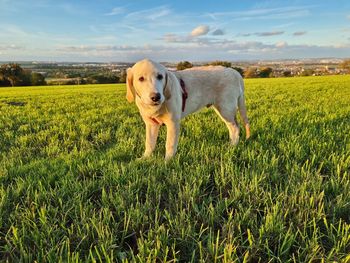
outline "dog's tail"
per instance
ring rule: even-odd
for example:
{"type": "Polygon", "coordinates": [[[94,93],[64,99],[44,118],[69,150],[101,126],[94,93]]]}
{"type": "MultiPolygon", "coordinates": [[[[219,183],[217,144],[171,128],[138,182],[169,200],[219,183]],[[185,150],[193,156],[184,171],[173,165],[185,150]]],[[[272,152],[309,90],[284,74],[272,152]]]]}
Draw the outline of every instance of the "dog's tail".
{"type": "Polygon", "coordinates": [[[241,77],[240,82],[241,93],[238,99],[238,106],[241,118],[244,124],[246,133],[246,138],[247,140],[250,136],[250,126],[248,118],[247,113],[245,102],[244,91],[244,83],[242,78],[241,77]]]}

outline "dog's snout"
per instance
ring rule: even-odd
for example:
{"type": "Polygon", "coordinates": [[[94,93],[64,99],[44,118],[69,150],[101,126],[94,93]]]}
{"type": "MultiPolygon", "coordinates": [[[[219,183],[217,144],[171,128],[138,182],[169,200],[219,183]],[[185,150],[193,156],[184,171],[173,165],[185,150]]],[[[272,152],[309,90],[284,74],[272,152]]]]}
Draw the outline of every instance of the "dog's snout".
{"type": "Polygon", "coordinates": [[[158,102],[161,98],[161,94],[159,93],[153,93],[151,96],[151,100],[154,102],[158,102]]]}

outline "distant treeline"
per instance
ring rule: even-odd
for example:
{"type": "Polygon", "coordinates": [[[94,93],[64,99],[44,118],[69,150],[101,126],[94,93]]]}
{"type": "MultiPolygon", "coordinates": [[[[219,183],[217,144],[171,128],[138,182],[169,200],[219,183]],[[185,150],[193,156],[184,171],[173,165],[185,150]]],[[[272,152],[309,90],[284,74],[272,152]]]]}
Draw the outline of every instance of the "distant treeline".
{"type": "MultiPolygon", "coordinates": [[[[242,77],[251,78],[266,78],[271,77],[271,76],[273,69],[269,67],[259,68],[261,69],[255,68],[249,68],[245,70],[242,68],[234,66],[231,62],[225,61],[214,61],[207,64],[205,65],[210,66],[222,66],[232,68],[239,72],[242,77]]],[[[184,62],[179,62],[177,65],[177,70],[183,70],[187,68],[192,68],[193,64],[188,61],[182,61],[184,62]]]]}
{"type": "Polygon", "coordinates": [[[1,65],[0,70],[0,87],[19,86],[30,86],[53,85],[69,85],[92,84],[97,84],[120,83],[125,83],[126,79],[126,75],[125,70],[118,74],[111,72],[106,72],[92,73],[88,76],[82,77],[78,74],[72,72],[71,74],[66,74],[62,76],[56,76],[59,78],[51,78],[45,79],[45,75],[38,72],[34,72],[28,69],[23,69],[19,64],[15,63],[10,63],[1,65]]]}
{"type": "Polygon", "coordinates": [[[0,86],[4,87],[9,86],[27,86],[36,85],[34,86],[46,85],[45,79],[43,75],[39,73],[35,72],[31,72],[30,70],[25,70],[21,68],[19,64],[14,63],[12,64],[5,64],[1,65],[0,70],[0,86]]]}
{"type": "Polygon", "coordinates": [[[75,76],[64,78],[60,78],[48,79],[48,81],[47,81],[49,85],[73,85],[94,84],[99,84],[120,83],[125,83],[126,81],[126,74],[122,72],[120,75],[113,74],[109,73],[97,73],[84,77],[75,76]]]}
{"type": "MultiPolygon", "coordinates": [[[[46,71],[42,72],[33,71],[29,69],[23,69],[18,63],[9,63],[0,66],[0,87],[13,86],[29,86],[52,85],[70,85],[93,84],[126,83],[126,70],[121,68],[113,69],[105,69],[97,68],[89,69],[85,67],[73,68],[57,68],[57,66],[45,65],[37,68],[40,69],[46,69],[46,71]]],[[[270,67],[261,67],[255,66],[244,68],[238,67],[227,61],[214,61],[206,64],[207,65],[219,65],[235,69],[245,78],[260,78],[281,77],[318,75],[320,73],[311,68],[306,68],[298,72],[294,72],[290,69],[286,68],[282,69],[274,69],[270,67]]],[[[350,59],[346,59],[339,66],[342,70],[342,74],[350,73],[350,59]]],[[[182,70],[193,67],[192,63],[188,61],[181,61],[176,66],[177,70],[182,70]]]]}
{"type": "MultiPolygon", "coordinates": [[[[214,61],[205,65],[218,65],[232,68],[236,70],[240,73],[242,77],[247,78],[261,78],[280,77],[303,76],[308,76],[317,75],[320,73],[315,70],[311,68],[304,69],[299,72],[294,72],[290,69],[281,69],[277,70],[270,67],[265,66],[261,67],[254,66],[245,68],[245,69],[238,67],[234,66],[231,62],[225,61],[214,61]]],[[[350,73],[350,59],[345,59],[339,66],[343,73],[350,73]]],[[[182,61],[177,64],[177,70],[182,70],[193,67],[192,63],[188,61],[182,61]]]]}

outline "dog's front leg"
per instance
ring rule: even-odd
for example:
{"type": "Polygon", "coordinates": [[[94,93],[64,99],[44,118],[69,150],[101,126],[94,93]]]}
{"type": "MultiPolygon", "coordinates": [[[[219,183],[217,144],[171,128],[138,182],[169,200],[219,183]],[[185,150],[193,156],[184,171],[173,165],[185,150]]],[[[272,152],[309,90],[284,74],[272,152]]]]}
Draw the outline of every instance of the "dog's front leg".
{"type": "Polygon", "coordinates": [[[180,122],[179,120],[177,121],[172,121],[168,123],[166,123],[167,127],[167,132],[166,147],[166,151],[165,160],[167,161],[171,159],[175,154],[177,149],[178,142],[180,129],[180,122]]]}
{"type": "Polygon", "coordinates": [[[151,123],[149,122],[145,122],[146,126],[146,136],[145,147],[145,151],[143,155],[143,158],[146,158],[152,155],[153,150],[154,151],[158,135],[160,125],[151,123]]]}

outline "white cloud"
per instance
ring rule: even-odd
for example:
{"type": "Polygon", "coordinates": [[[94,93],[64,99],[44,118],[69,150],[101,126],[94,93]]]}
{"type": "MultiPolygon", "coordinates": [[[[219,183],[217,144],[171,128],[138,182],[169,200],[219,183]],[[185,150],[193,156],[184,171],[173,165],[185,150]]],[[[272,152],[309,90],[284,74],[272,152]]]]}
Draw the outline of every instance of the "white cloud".
{"type": "Polygon", "coordinates": [[[335,43],[334,48],[338,49],[349,48],[350,46],[349,44],[345,44],[343,43],[341,44],[336,44],[335,43]]]}
{"type": "Polygon", "coordinates": [[[123,51],[140,50],[146,47],[146,46],[141,47],[137,47],[126,45],[118,45],[120,46],[114,45],[80,45],[76,46],[62,46],[57,48],[56,50],[60,52],[68,52],[77,53],[95,51],[103,52],[106,51],[123,51]]]}
{"type": "Polygon", "coordinates": [[[234,41],[230,40],[224,39],[221,38],[201,36],[197,37],[194,37],[190,35],[185,36],[181,35],[173,34],[167,34],[160,38],[156,40],[161,40],[167,43],[173,43],[184,44],[188,46],[191,45],[213,45],[226,44],[234,41]]]}
{"type": "Polygon", "coordinates": [[[247,21],[245,20],[270,19],[288,19],[300,17],[304,17],[310,15],[309,8],[312,6],[296,6],[294,7],[268,8],[250,9],[252,10],[242,11],[216,12],[203,15],[209,17],[214,20],[218,20],[220,18],[224,18],[229,19],[247,21]]]}
{"type": "MultiPolygon", "coordinates": [[[[189,45],[183,46],[184,45],[173,46],[170,50],[167,45],[162,45],[158,46],[154,45],[137,46],[133,46],[125,45],[127,46],[107,45],[94,45],[88,46],[84,45],[76,46],[62,46],[56,49],[60,52],[68,52],[77,54],[81,53],[90,52],[97,52],[101,53],[110,52],[139,52],[141,53],[146,51],[149,52],[162,52],[167,53],[182,50],[182,53],[193,53],[194,51],[203,52],[208,52],[213,54],[217,51],[227,53],[234,53],[234,51],[243,52],[259,52],[262,50],[275,50],[277,45],[267,44],[260,42],[255,41],[245,42],[240,42],[225,40],[217,41],[214,39],[202,39],[198,38],[196,39],[192,39],[192,42],[186,42],[189,45]]],[[[173,43],[186,43],[181,41],[181,39],[176,39],[173,43]]]]}
{"type": "Polygon", "coordinates": [[[241,42],[229,40],[221,40],[206,38],[192,38],[192,42],[173,42],[170,49],[168,44],[160,45],[125,45],[127,46],[109,45],[75,46],[62,46],[56,49],[56,56],[62,59],[67,58],[71,60],[84,61],[100,60],[107,61],[135,61],[146,57],[160,61],[176,61],[185,60],[199,61],[223,59],[227,60],[248,59],[267,59],[317,57],[346,57],[350,50],[350,45],[325,46],[313,45],[289,45],[283,41],[272,44],[256,41],[241,42]]]}
{"type": "Polygon", "coordinates": [[[26,32],[20,27],[16,25],[12,24],[1,24],[0,27],[0,36],[5,36],[10,37],[8,36],[15,37],[19,37],[23,38],[30,37],[30,34],[26,32]]]}
{"type": "Polygon", "coordinates": [[[209,31],[210,30],[209,26],[203,25],[201,25],[193,29],[190,35],[194,37],[203,36],[201,35],[206,35],[209,31]]]}
{"type": "Polygon", "coordinates": [[[162,40],[168,43],[187,43],[191,41],[192,39],[192,37],[188,36],[181,36],[174,34],[167,34],[158,40],[162,40]]]}
{"type": "Polygon", "coordinates": [[[125,18],[130,21],[131,20],[135,21],[150,20],[156,20],[160,18],[164,17],[170,14],[171,14],[171,10],[166,6],[159,6],[159,7],[141,10],[139,11],[132,12],[128,14],[127,14],[125,18]]]}
{"type": "Polygon", "coordinates": [[[124,13],[125,12],[125,8],[121,7],[116,7],[112,9],[111,12],[105,14],[105,16],[112,16],[124,13]]]}
{"type": "Polygon", "coordinates": [[[102,35],[100,36],[94,36],[86,39],[90,41],[89,42],[105,44],[111,43],[115,43],[120,39],[114,35],[102,35]]]}
{"type": "MultiPolygon", "coordinates": [[[[193,29],[189,35],[179,35],[171,33],[167,34],[166,34],[162,37],[157,39],[157,40],[161,40],[166,42],[169,43],[185,43],[183,44],[196,43],[200,44],[209,43],[216,43],[221,42],[224,40],[218,38],[212,37],[212,38],[204,36],[208,34],[210,30],[209,26],[203,25],[202,25],[193,29]]],[[[220,36],[225,34],[223,30],[221,29],[215,29],[211,34],[211,35],[216,36],[220,36]]]]}
{"type": "Polygon", "coordinates": [[[13,44],[9,44],[11,45],[0,45],[0,50],[22,50],[26,49],[24,47],[13,44]]]}
{"type": "Polygon", "coordinates": [[[288,43],[284,41],[279,41],[281,42],[278,42],[274,45],[278,48],[284,48],[288,46],[288,43]]]}

